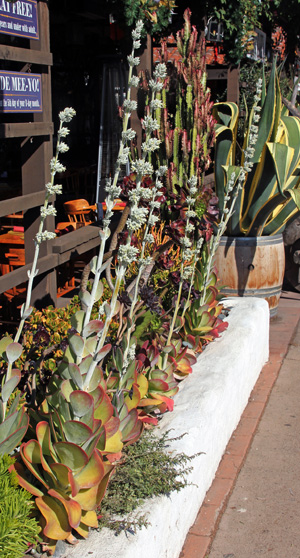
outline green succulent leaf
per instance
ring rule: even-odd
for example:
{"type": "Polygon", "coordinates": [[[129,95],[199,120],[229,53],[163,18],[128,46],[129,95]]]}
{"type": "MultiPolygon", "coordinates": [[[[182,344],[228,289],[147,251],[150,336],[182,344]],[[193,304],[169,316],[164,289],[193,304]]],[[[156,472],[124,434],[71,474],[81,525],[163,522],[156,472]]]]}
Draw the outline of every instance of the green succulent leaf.
{"type": "Polygon", "coordinates": [[[6,357],[9,363],[11,364],[15,362],[21,355],[23,351],[23,348],[21,344],[13,342],[6,346],[6,357]]]}
{"type": "Polygon", "coordinates": [[[84,339],[79,335],[73,334],[75,335],[71,335],[68,340],[71,350],[74,352],[77,357],[81,357],[83,353],[84,347],[84,339]]]}
{"type": "Polygon", "coordinates": [[[21,372],[17,369],[16,369],[12,371],[12,377],[7,381],[5,383],[2,388],[2,390],[1,397],[3,402],[7,402],[9,399],[14,390],[17,386],[21,378],[21,372]]]}
{"type": "Polygon", "coordinates": [[[79,389],[82,389],[83,387],[83,380],[79,366],[73,363],[69,363],[68,368],[71,378],[75,384],[79,389]]]}
{"type": "Polygon", "coordinates": [[[6,350],[7,346],[13,343],[13,339],[7,335],[0,340],[0,354],[2,358],[4,357],[6,350]]]}
{"type": "Polygon", "coordinates": [[[92,435],[92,429],[85,424],[81,422],[77,421],[66,421],[63,426],[66,438],[67,441],[73,443],[77,445],[81,445],[89,439],[92,435]]]}
{"type": "Polygon", "coordinates": [[[87,414],[91,410],[93,409],[94,404],[94,400],[92,396],[86,392],[79,390],[75,390],[70,395],[70,403],[75,416],[80,418],[87,414]]]}

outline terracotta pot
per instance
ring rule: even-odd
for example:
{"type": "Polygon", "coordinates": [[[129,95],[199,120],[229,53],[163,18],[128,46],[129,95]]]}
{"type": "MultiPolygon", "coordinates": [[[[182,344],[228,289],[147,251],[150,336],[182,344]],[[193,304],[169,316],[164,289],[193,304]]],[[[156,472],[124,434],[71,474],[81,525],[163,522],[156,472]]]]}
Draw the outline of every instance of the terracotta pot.
{"type": "Polygon", "coordinates": [[[283,239],[281,233],[273,236],[251,237],[222,237],[215,258],[215,265],[217,269],[219,279],[224,286],[222,293],[229,296],[252,296],[264,298],[269,304],[271,317],[276,315],[277,309],[282,287],[285,265],[285,259],[283,239]]]}

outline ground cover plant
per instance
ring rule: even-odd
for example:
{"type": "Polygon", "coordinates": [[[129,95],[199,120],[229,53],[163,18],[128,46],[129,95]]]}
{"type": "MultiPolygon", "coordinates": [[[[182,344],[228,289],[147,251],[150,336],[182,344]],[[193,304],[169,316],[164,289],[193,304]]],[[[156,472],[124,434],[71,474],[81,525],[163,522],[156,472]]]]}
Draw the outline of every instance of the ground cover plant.
{"type": "Polygon", "coordinates": [[[162,413],[172,410],[179,380],[190,374],[198,352],[225,327],[220,317],[217,279],[213,270],[212,259],[224,223],[214,232],[211,193],[203,190],[203,174],[209,164],[213,132],[209,98],[196,31],[190,24],[190,12],[186,11],[184,29],[176,37],[182,47],[182,72],[178,71],[178,85],[186,102],[180,108],[181,127],[173,132],[186,147],[199,145],[199,158],[184,157],[180,162],[174,149],[167,158],[161,148],[162,134],[172,134],[174,119],[165,109],[162,92],[169,82],[166,64],[162,61],[156,67],[147,87],[148,102],[143,122],[144,133],[140,156],[132,157],[131,143],[136,133],[128,127],[131,113],[138,107],[131,97],[132,88],[139,86],[140,78],[134,74],[139,61],[135,51],[139,48],[143,24],[139,20],[132,32],[133,48],[128,58],[129,69],[127,97],[122,108],[122,134],[114,176],[106,182],[106,213],[101,227],[99,253],[90,261],[89,270],[90,287],[86,288],[87,277],[78,299],[69,309],[61,311],[46,309],[43,330],[33,330],[39,318],[29,303],[41,242],[52,240],[56,234],[44,229],[46,216],[57,213],[49,198],[62,192],[61,186],[55,183],[56,174],[64,170],[60,157],[68,148],[66,141],[69,131],[66,125],[76,115],[72,107],[61,111],[56,152],[50,164],[51,177],[46,186],[45,204],[41,209],[41,224],[35,239],[35,256],[29,276],[27,298],[21,309],[20,323],[15,336],[5,336],[0,342],[2,381],[0,408],[0,454],[16,453],[16,462],[11,465],[20,485],[33,495],[40,519],[43,550],[53,554],[58,539],[74,543],[77,536],[87,537],[90,527],[97,527],[103,497],[126,448],[138,441],[145,427],[156,425],[162,413]],[[125,225],[115,244],[107,245],[115,200],[121,196],[122,188],[119,178],[121,167],[130,160],[132,185],[126,192],[128,202],[125,225]],[[158,273],[172,269],[172,293],[167,296],[168,282],[158,273]],[[166,231],[162,250],[156,239],[166,231]],[[103,275],[109,269],[109,281],[104,284],[103,275]],[[161,126],[161,111],[164,111],[165,130],[161,126]]]}

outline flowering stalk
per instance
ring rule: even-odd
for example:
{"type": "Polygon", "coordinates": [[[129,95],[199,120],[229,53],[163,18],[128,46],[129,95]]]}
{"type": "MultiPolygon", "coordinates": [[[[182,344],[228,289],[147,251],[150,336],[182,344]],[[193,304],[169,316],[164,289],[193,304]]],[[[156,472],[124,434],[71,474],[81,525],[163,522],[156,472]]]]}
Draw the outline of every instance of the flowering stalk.
{"type": "Polygon", "coordinates": [[[203,286],[203,290],[200,301],[202,305],[205,303],[206,293],[213,261],[215,254],[220,242],[221,237],[227,228],[230,219],[234,212],[235,205],[239,195],[242,195],[247,173],[251,173],[254,164],[252,160],[255,152],[255,147],[258,137],[258,123],[260,119],[260,112],[261,108],[258,104],[261,98],[262,88],[262,81],[260,78],[257,83],[256,92],[254,99],[252,122],[250,126],[250,132],[248,138],[248,145],[244,150],[242,160],[242,165],[238,170],[238,177],[234,170],[231,174],[229,180],[226,186],[226,192],[224,198],[224,202],[220,221],[217,228],[217,233],[211,237],[209,255],[205,272],[205,276],[203,286]]]}
{"type": "Polygon", "coordinates": [[[137,110],[137,102],[131,99],[131,91],[132,87],[137,87],[139,83],[139,78],[133,75],[133,68],[139,64],[140,59],[134,56],[136,49],[140,48],[140,39],[143,26],[142,21],[138,21],[135,28],[132,32],[133,45],[131,54],[127,57],[129,68],[127,94],[123,104],[123,119],[122,132],[118,154],[113,179],[107,179],[105,189],[107,193],[106,201],[106,213],[103,222],[103,229],[100,233],[101,239],[99,252],[97,260],[93,285],[86,311],[83,328],[89,323],[93,307],[96,299],[96,295],[101,273],[106,242],[110,235],[110,224],[113,213],[113,208],[115,204],[115,199],[119,197],[122,189],[118,186],[118,182],[121,166],[127,164],[130,151],[128,144],[135,137],[136,133],[133,129],[128,129],[128,124],[132,111],[137,110]]]}
{"type": "MultiPolygon", "coordinates": [[[[187,183],[190,188],[190,194],[186,199],[188,207],[186,214],[185,236],[180,240],[182,248],[181,249],[181,259],[180,280],[175,308],[171,323],[167,340],[167,346],[170,345],[175,326],[175,325],[179,310],[182,293],[183,284],[186,280],[190,279],[193,273],[193,265],[185,266],[185,261],[191,261],[195,256],[195,251],[192,247],[193,241],[192,243],[193,234],[195,227],[190,221],[191,218],[196,217],[196,213],[193,209],[198,191],[197,186],[197,177],[193,175],[187,182],[187,183]]],[[[165,366],[167,358],[167,353],[164,356],[164,361],[163,365],[165,366]]]]}
{"type": "MultiPolygon", "coordinates": [[[[154,74],[155,79],[151,82],[152,92],[152,96],[150,104],[150,114],[145,119],[144,124],[146,132],[146,136],[145,141],[142,145],[142,158],[131,163],[131,171],[137,174],[135,190],[130,193],[129,198],[131,203],[130,212],[127,222],[128,237],[125,244],[119,247],[117,258],[119,263],[116,274],[116,281],[111,301],[109,306],[109,310],[106,314],[105,324],[98,341],[94,356],[85,379],[84,389],[87,389],[94,370],[98,360],[98,355],[104,345],[109,327],[114,314],[119,290],[127,268],[138,257],[138,249],[131,245],[132,237],[134,232],[142,227],[147,221],[148,209],[139,207],[139,203],[141,199],[148,199],[152,197],[152,192],[141,186],[143,177],[147,175],[153,174],[153,169],[152,164],[146,161],[148,154],[158,148],[160,143],[157,139],[151,137],[152,132],[157,129],[158,124],[152,116],[153,112],[162,106],[162,103],[156,99],[156,92],[161,90],[163,86],[162,81],[166,75],[166,68],[164,64],[158,64],[154,74]]],[[[121,161],[119,156],[117,163],[117,167],[121,164],[126,163],[128,159],[129,147],[128,152],[122,153],[121,161]]],[[[106,187],[108,193],[118,188],[114,182],[106,187]]],[[[134,326],[131,326],[127,334],[128,338],[127,353],[129,349],[130,337],[134,326]]],[[[156,221],[152,210],[149,226],[152,226],[156,221]]],[[[141,273],[148,262],[144,261],[141,273]]],[[[128,106],[125,100],[125,106],[128,106]]],[[[122,135],[124,138],[124,129],[122,135]]]]}
{"type": "MultiPolygon", "coordinates": [[[[70,122],[75,114],[75,110],[71,108],[66,108],[59,114],[60,124],[58,132],[58,139],[56,147],[56,153],[50,163],[51,177],[50,182],[45,185],[46,192],[44,205],[41,208],[41,217],[38,231],[35,238],[35,252],[31,268],[28,272],[28,283],[26,296],[26,300],[21,309],[21,317],[17,332],[14,338],[14,342],[18,344],[24,325],[25,321],[30,315],[33,309],[30,305],[33,285],[33,281],[38,272],[37,267],[39,252],[41,242],[49,239],[53,239],[56,235],[54,232],[44,231],[44,223],[47,216],[52,215],[56,215],[56,210],[52,204],[49,205],[50,197],[54,194],[60,194],[63,188],[59,185],[54,185],[54,179],[56,172],[63,172],[66,168],[58,161],[59,153],[65,153],[69,148],[62,138],[65,138],[69,132],[68,128],[63,126],[63,122],[70,122]]],[[[12,363],[8,363],[5,381],[6,382],[11,378],[12,370],[12,363]]],[[[6,402],[3,402],[5,416],[6,402]]]]}
{"type": "Polygon", "coordinates": [[[65,108],[59,115],[60,123],[58,133],[58,138],[55,155],[50,163],[51,177],[50,182],[46,184],[46,194],[44,204],[41,208],[41,217],[38,231],[35,238],[35,251],[31,269],[28,273],[28,282],[26,300],[21,309],[21,318],[17,332],[13,341],[18,343],[26,318],[31,314],[32,308],[30,304],[33,285],[33,281],[39,271],[36,269],[41,242],[55,238],[56,234],[54,232],[44,231],[44,223],[47,216],[56,215],[56,209],[51,203],[49,206],[50,197],[54,194],[62,194],[62,186],[54,184],[55,173],[65,171],[65,167],[59,162],[59,154],[67,152],[69,148],[67,144],[63,140],[69,133],[69,129],[62,125],[66,122],[70,122],[77,112],[72,108],[65,108]]]}

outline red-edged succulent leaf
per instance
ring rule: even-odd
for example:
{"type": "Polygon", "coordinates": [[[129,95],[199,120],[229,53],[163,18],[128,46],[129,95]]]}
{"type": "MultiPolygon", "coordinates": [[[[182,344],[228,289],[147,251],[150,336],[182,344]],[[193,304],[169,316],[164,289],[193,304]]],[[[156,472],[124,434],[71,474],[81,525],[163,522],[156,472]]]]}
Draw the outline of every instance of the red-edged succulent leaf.
{"type": "Polygon", "coordinates": [[[99,453],[95,449],[86,466],[76,473],[74,478],[80,487],[80,489],[87,489],[99,485],[105,473],[104,468],[103,461],[99,453]]]}
{"type": "Polygon", "coordinates": [[[70,402],[73,412],[76,417],[81,418],[85,415],[92,411],[94,407],[94,400],[92,396],[86,392],[81,390],[75,390],[70,395],[70,402]]]}
{"type": "Polygon", "coordinates": [[[16,462],[9,467],[9,471],[15,471],[15,473],[17,477],[19,485],[22,487],[34,496],[42,496],[43,492],[33,485],[26,479],[24,469],[20,463],[16,462]]]}
{"type": "Polygon", "coordinates": [[[70,375],[71,378],[75,384],[75,386],[82,390],[83,386],[83,380],[79,366],[78,366],[74,363],[69,363],[68,366],[68,371],[70,375]]]}
{"type": "Polygon", "coordinates": [[[23,346],[19,343],[13,342],[6,346],[6,353],[5,351],[7,361],[11,364],[17,360],[21,355],[23,350],[23,346]]]}
{"type": "MultiPolygon", "coordinates": [[[[16,388],[21,378],[21,374],[20,370],[16,369],[14,369],[13,371],[12,369],[12,374],[11,378],[2,385],[1,398],[3,402],[7,402],[15,388],[16,388]]],[[[9,347],[11,346],[10,344],[9,347]]]]}
{"type": "Polygon", "coordinates": [[[97,358],[98,362],[99,362],[104,359],[105,356],[110,352],[112,347],[111,344],[107,344],[102,347],[102,348],[97,354],[97,358]]]}
{"type": "Polygon", "coordinates": [[[101,320],[91,320],[84,328],[82,334],[85,338],[89,336],[94,334],[98,334],[103,329],[104,325],[104,324],[101,320]]]}
{"type": "Polygon", "coordinates": [[[44,534],[51,539],[58,540],[63,540],[67,538],[71,533],[71,527],[68,520],[68,516],[66,511],[64,507],[56,500],[50,496],[44,494],[44,496],[36,498],[36,504],[43,516],[46,524],[43,530],[44,534]]]}
{"type": "MultiPolygon", "coordinates": [[[[100,419],[104,425],[114,414],[114,409],[110,399],[101,386],[98,386],[97,391],[96,398],[97,396],[97,401],[95,401],[95,405],[94,418],[96,419],[100,419]]],[[[94,396],[96,390],[90,395],[94,396]]]]}
{"type": "Polygon", "coordinates": [[[73,443],[67,442],[58,442],[54,444],[54,448],[59,460],[62,464],[67,465],[73,472],[77,471],[83,467],[88,463],[88,456],[84,450],[77,445],[73,443]]]}
{"type": "Polygon", "coordinates": [[[93,433],[92,429],[82,422],[73,420],[74,421],[67,421],[63,424],[64,434],[65,432],[66,441],[71,442],[77,445],[81,445],[85,442],[91,437],[93,433]]]}
{"type": "Polygon", "coordinates": [[[68,342],[71,350],[77,357],[81,357],[83,353],[84,347],[84,339],[78,334],[74,334],[70,336],[69,335],[68,342]]]}
{"type": "Polygon", "coordinates": [[[127,394],[124,400],[128,410],[129,411],[133,409],[137,408],[141,398],[141,396],[138,385],[137,387],[137,384],[133,384],[130,389],[130,390],[129,394],[127,394]]]}
{"type": "Polygon", "coordinates": [[[64,495],[53,489],[48,490],[48,495],[59,500],[63,505],[67,514],[69,523],[72,528],[77,528],[80,523],[82,514],[80,505],[74,500],[65,495],[64,495]]]}
{"type": "Polygon", "coordinates": [[[61,463],[51,463],[50,467],[54,474],[56,478],[57,487],[61,490],[65,492],[71,491],[72,498],[79,492],[79,487],[74,478],[73,474],[71,470],[68,466],[61,463]]]}
{"type": "Polygon", "coordinates": [[[135,441],[140,437],[142,430],[142,423],[138,419],[138,414],[136,409],[132,409],[128,414],[120,423],[120,429],[122,433],[122,442],[129,442],[133,443],[135,441]]]}

